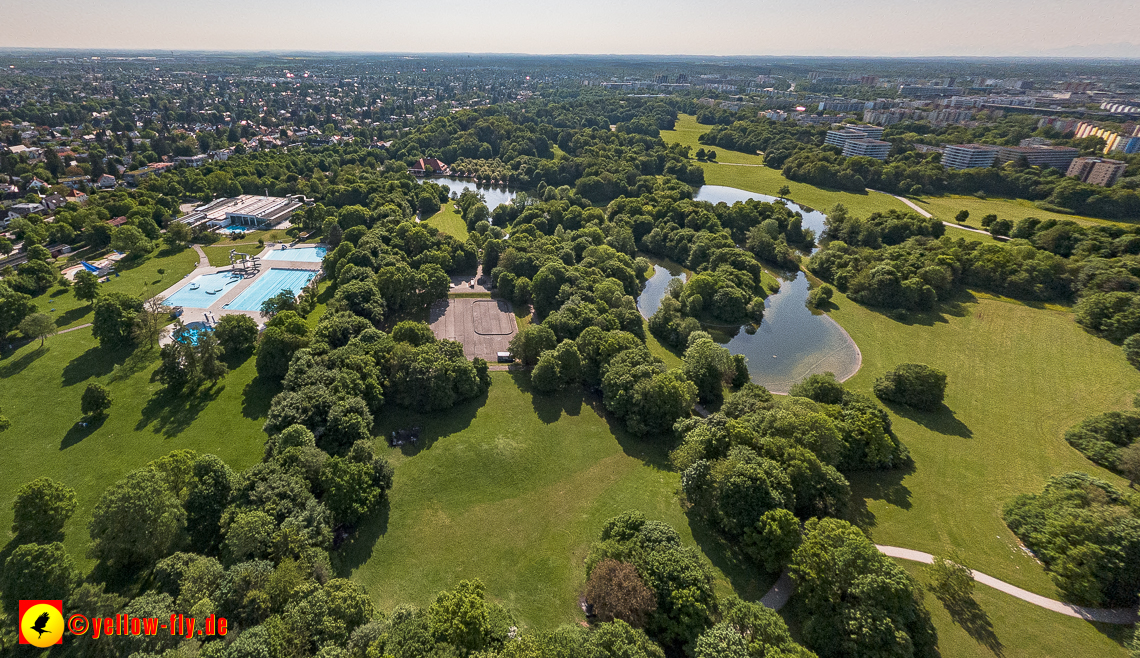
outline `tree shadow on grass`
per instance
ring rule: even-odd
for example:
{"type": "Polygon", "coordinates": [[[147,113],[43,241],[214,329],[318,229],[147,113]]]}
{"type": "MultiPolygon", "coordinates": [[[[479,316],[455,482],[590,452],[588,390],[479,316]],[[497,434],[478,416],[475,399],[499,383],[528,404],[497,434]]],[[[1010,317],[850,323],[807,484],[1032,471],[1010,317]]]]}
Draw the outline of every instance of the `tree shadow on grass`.
{"type": "Polygon", "coordinates": [[[580,415],[585,397],[585,390],[580,386],[574,385],[553,394],[543,394],[535,391],[530,381],[529,372],[517,371],[512,371],[510,375],[521,391],[531,397],[532,405],[540,420],[545,424],[557,423],[564,411],[568,416],[576,416],[580,415]]]}
{"type": "Polygon", "coordinates": [[[398,448],[404,456],[414,456],[427,449],[440,439],[460,432],[470,427],[480,408],[486,404],[489,395],[485,393],[476,398],[460,403],[449,409],[438,412],[420,412],[388,403],[376,416],[376,421],[373,431],[374,435],[386,442],[393,432],[418,427],[420,431],[417,442],[404,444],[398,448]]]}
{"type": "Polygon", "coordinates": [[[949,614],[953,622],[962,628],[976,641],[984,646],[997,656],[1004,656],[1004,646],[995,632],[992,621],[987,614],[972,597],[961,599],[948,599],[944,597],[937,596],[949,614]]]}
{"type": "Polygon", "coordinates": [[[737,595],[748,601],[759,601],[776,580],[779,574],[765,574],[760,567],[717,533],[709,525],[703,516],[694,508],[689,508],[685,512],[694,539],[702,551],[717,569],[724,573],[737,595]]]}
{"type": "Polygon", "coordinates": [[[159,358],[160,353],[157,347],[144,346],[146,347],[141,347],[130,353],[124,361],[115,367],[110,376],[110,381],[123,381],[145,370],[154,362],[159,358]]]}
{"type": "Polygon", "coordinates": [[[387,496],[378,509],[361,521],[353,535],[343,543],[332,554],[333,567],[338,576],[346,578],[351,576],[352,572],[370,559],[372,555],[375,543],[387,532],[390,512],[390,504],[387,496]]]}
{"type": "Polygon", "coordinates": [[[214,384],[214,385],[180,393],[161,391],[150,399],[143,408],[141,417],[134,430],[140,431],[153,424],[155,433],[160,433],[169,438],[179,434],[190,426],[202,411],[212,402],[217,399],[225,388],[225,384],[214,384]]]}
{"type": "Polygon", "coordinates": [[[275,395],[281,391],[281,387],[277,383],[271,382],[260,376],[256,377],[248,383],[243,390],[242,414],[244,418],[255,419],[265,418],[275,395]]]}
{"type": "Polygon", "coordinates": [[[14,359],[10,356],[0,362],[0,378],[7,378],[17,375],[33,363],[47,354],[51,348],[45,349],[37,349],[27,352],[19,357],[14,359]]]}
{"type": "Polygon", "coordinates": [[[116,366],[125,362],[132,353],[131,347],[107,347],[100,345],[91,348],[67,364],[64,368],[62,374],[62,386],[71,386],[82,382],[94,377],[100,377],[110,374],[116,366]]]}
{"type": "Polygon", "coordinates": [[[55,321],[56,327],[64,327],[81,319],[93,311],[91,305],[85,305],[67,311],[61,314],[55,321]]]}
{"type": "Polygon", "coordinates": [[[68,431],[63,438],[60,445],[60,451],[64,450],[80,442],[102,427],[106,421],[106,415],[101,417],[82,420],[75,423],[68,431]]]}
{"type": "Polygon", "coordinates": [[[968,439],[973,437],[973,433],[968,426],[958,419],[953,411],[943,403],[938,410],[930,411],[918,410],[908,406],[892,402],[880,400],[885,406],[898,415],[937,433],[949,436],[955,436],[968,439]]]}
{"type": "Polygon", "coordinates": [[[902,481],[916,471],[913,461],[909,461],[898,469],[853,472],[843,474],[848,478],[851,488],[851,498],[847,516],[849,521],[862,529],[870,536],[878,520],[867,505],[867,500],[880,500],[905,510],[912,508],[911,491],[902,481]]]}

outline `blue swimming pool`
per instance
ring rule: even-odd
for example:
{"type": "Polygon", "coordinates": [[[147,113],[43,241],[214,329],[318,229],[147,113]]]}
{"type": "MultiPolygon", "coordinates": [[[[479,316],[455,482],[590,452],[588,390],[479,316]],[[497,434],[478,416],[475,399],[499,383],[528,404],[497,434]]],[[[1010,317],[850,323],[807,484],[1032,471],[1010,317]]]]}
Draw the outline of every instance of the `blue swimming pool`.
{"type": "Polygon", "coordinates": [[[243,293],[224,307],[231,310],[252,311],[260,311],[262,305],[265,300],[278,294],[285,288],[298,295],[303,289],[316,275],[316,271],[278,268],[273,268],[263,273],[243,293]]]}
{"type": "Polygon", "coordinates": [[[188,343],[192,345],[196,345],[200,336],[205,333],[214,331],[214,329],[201,322],[193,322],[185,326],[185,329],[180,336],[175,336],[175,339],[183,343],[188,343]]]}
{"type": "Polygon", "coordinates": [[[270,251],[264,258],[264,260],[276,260],[300,262],[321,262],[327,253],[327,248],[315,246],[300,246],[289,248],[280,248],[270,251]]]}
{"type": "Polygon", "coordinates": [[[240,275],[235,275],[228,271],[209,274],[199,275],[173,294],[166,298],[165,303],[170,306],[178,306],[203,309],[208,308],[227,292],[229,287],[243,279],[240,275]]]}

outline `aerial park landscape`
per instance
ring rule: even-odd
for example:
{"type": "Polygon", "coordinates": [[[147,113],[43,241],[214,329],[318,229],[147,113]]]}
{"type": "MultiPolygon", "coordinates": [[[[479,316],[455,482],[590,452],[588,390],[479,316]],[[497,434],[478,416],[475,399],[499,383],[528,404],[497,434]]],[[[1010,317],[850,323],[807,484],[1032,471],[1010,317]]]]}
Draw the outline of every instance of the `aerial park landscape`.
{"type": "Polygon", "coordinates": [[[1135,656],[1140,567],[1140,155],[1128,150],[1140,109],[1129,105],[1140,83],[1121,60],[894,59],[515,56],[93,52],[0,49],[0,181],[5,198],[0,246],[0,528],[0,654],[77,656],[566,657],[1135,656]],[[138,631],[93,632],[118,615],[144,620],[138,631]],[[43,620],[27,601],[61,602],[43,620]],[[146,619],[170,620],[171,630],[147,633],[146,619]]]}

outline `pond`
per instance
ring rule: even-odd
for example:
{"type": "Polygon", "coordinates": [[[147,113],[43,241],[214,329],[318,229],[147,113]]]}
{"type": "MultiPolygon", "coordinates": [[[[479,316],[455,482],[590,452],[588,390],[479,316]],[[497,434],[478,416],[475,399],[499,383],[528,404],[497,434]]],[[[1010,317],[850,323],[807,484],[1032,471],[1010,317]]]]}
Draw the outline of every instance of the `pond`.
{"type": "MultiPolygon", "coordinates": [[[[861,363],[861,356],[857,346],[847,333],[826,314],[808,309],[806,302],[810,286],[805,274],[798,272],[779,274],[781,289],[766,299],[764,318],[758,327],[706,325],[705,330],[732,353],[746,355],[752,380],[776,393],[787,393],[794,384],[811,374],[832,372],[842,381],[855,374],[861,363]]],[[[647,319],[656,311],[671,279],[686,276],[685,270],[673,262],[654,260],[654,273],[647,283],[638,299],[638,307],[647,319]]],[[[703,201],[732,203],[752,198],[769,202],[775,198],[721,186],[703,186],[695,198],[703,201]]],[[[788,207],[803,213],[805,228],[812,228],[819,235],[823,229],[824,215],[816,211],[806,212],[790,202],[788,207]]]]}
{"type": "Polygon", "coordinates": [[[428,181],[441,185],[447,185],[450,191],[459,194],[465,189],[471,189],[484,195],[488,209],[493,211],[498,205],[510,203],[515,196],[515,192],[504,187],[498,187],[478,186],[471,180],[449,177],[431,177],[420,179],[420,183],[428,181]]]}

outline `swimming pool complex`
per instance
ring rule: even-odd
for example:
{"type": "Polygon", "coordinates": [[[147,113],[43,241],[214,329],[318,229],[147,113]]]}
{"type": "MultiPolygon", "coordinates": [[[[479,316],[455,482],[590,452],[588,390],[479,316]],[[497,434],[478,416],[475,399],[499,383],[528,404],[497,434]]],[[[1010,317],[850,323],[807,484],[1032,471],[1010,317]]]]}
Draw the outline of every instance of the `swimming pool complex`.
{"type": "Polygon", "coordinates": [[[275,260],[301,262],[321,262],[327,253],[327,247],[309,246],[275,249],[270,251],[262,260],[275,260]]]}
{"type": "Polygon", "coordinates": [[[299,294],[303,289],[316,275],[316,271],[292,269],[274,268],[263,273],[245,290],[235,299],[224,307],[229,310],[250,311],[260,311],[264,301],[276,295],[284,289],[292,291],[294,295],[299,294]]]}
{"type": "Polygon", "coordinates": [[[242,276],[226,271],[200,275],[196,277],[165,300],[166,305],[203,309],[208,308],[227,292],[230,286],[242,280],[242,276]]]}

